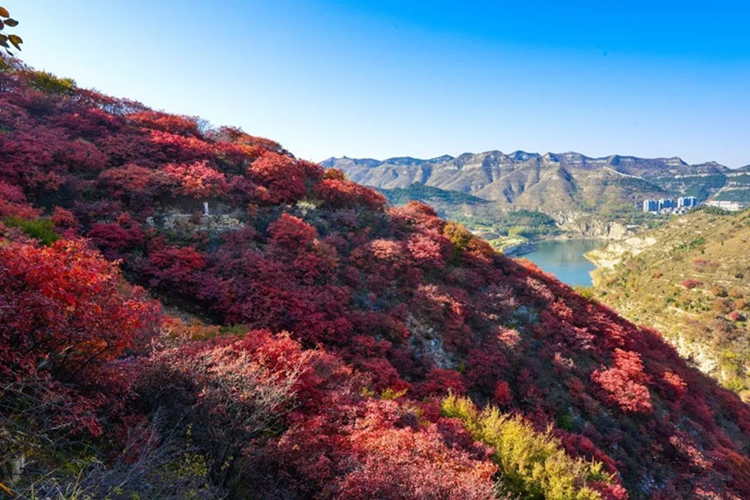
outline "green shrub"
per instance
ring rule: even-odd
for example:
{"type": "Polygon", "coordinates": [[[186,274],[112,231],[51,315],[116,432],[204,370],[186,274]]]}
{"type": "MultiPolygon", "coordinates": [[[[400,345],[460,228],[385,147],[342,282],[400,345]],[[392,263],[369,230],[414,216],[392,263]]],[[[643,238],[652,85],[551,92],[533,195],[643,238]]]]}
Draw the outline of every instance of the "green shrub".
{"type": "Polygon", "coordinates": [[[578,285],[573,288],[578,294],[588,300],[595,300],[596,296],[595,292],[593,287],[589,287],[578,285]]]}
{"type": "Polygon", "coordinates": [[[587,481],[611,482],[612,478],[604,472],[601,463],[572,458],[567,455],[559,442],[549,431],[542,433],[536,431],[520,417],[502,414],[497,408],[491,406],[480,413],[469,399],[450,395],[443,400],[441,408],[443,416],[460,419],[474,439],[485,443],[494,449],[493,460],[500,469],[502,490],[513,497],[528,500],[601,500],[601,494],[586,486],[587,481]]]}
{"type": "Polygon", "coordinates": [[[29,82],[31,87],[42,92],[52,94],[70,94],[74,91],[76,84],[74,80],[70,78],[60,78],[50,73],[42,71],[34,71],[29,73],[29,82]]]}
{"type": "Polygon", "coordinates": [[[469,244],[473,238],[473,234],[463,225],[450,222],[446,224],[442,234],[448,237],[453,245],[456,252],[460,253],[464,251],[468,248],[469,244]]]}
{"type": "Polygon", "coordinates": [[[59,239],[59,235],[54,231],[54,225],[52,221],[48,219],[26,219],[18,217],[9,217],[4,221],[7,226],[14,227],[18,227],[31,237],[40,240],[43,245],[49,246],[59,239]]]}

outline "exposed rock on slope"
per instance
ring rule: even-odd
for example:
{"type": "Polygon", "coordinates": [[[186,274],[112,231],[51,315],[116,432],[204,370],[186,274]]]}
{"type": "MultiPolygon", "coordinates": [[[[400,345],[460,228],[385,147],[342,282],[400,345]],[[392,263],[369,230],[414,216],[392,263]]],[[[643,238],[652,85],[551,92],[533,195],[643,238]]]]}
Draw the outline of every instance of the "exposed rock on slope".
{"type": "Polygon", "coordinates": [[[614,221],[605,221],[598,217],[579,213],[561,212],[552,215],[559,228],[568,233],[576,234],[588,238],[595,238],[609,240],[621,240],[632,234],[632,231],[624,224],[614,221]]]}

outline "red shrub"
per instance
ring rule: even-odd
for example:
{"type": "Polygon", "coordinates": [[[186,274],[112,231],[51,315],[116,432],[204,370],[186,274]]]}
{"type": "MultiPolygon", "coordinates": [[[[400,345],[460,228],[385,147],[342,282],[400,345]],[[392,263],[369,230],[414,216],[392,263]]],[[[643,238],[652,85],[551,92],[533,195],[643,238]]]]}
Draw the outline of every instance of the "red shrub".
{"type": "Polygon", "coordinates": [[[27,203],[26,198],[22,190],[16,186],[11,185],[4,182],[0,181],[0,218],[5,218],[11,216],[30,219],[36,218],[41,214],[40,210],[34,209],[31,205],[27,203]]]}
{"type": "Polygon", "coordinates": [[[99,180],[102,185],[107,188],[110,194],[115,197],[122,197],[126,195],[130,197],[137,193],[147,194],[153,196],[165,191],[172,181],[169,177],[162,172],[146,168],[133,164],[129,164],[124,166],[110,169],[105,171],[99,176],[99,180]]]}
{"type": "Polygon", "coordinates": [[[433,425],[418,431],[409,428],[397,429],[369,419],[351,435],[355,456],[359,462],[358,467],[338,480],[336,498],[359,499],[363,500],[373,498],[385,499],[420,500],[427,498],[459,498],[468,500],[495,499],[491,480],[497,469],[489,460],[481,462],[471,458],[467,453],[446,447],[433,425]]]}
{"type": "Polygon", "coordinates": [[[144,110],[128,115],[127,118],[138,125],[174,134],[185,135],[198,135],[198,118],[179,115],[175,115],[149,110],[144,110]]]}
{"type": "Polygon", "coordinates": [[[690,290],[700,286],[703,284],[701,281],[693,279],[687,279],[681,282],[682,286],[690,290]]]}
{"type": "Polygon", "coordinates": [[[511,403],[512,399],[512,393],[510,387],[508,383],[504,381],[499,381],[496,386],[493,397],[493,403],[500,407],[504,407],[511,403]]]}
{"type": "Polygon", "coordinates": [[[174,133],[165,132],[157,130],[151,130],[149,134],[150,141],[160,149],[163,154],[167,155],[174,162],[179,164],[197,162],[210,160],[215,152],[215,145],[196,137],[179,135],[174,133]]]}
{"type": "Polygon", "coordinates": [[[30,383],[58,414],[56,418],[66,427],[76,430],[84,429],[97,435],[102,429],[97,415],[105,411],[113,412],[126,402],[128,378],[123,366],[110,363],[124,352],[140,345],[157,324],[160,310],[155,303],[144,300],[139,290],[131,289],[123,284],[115,267],[79,241],[61,240],[49,247],[38,247],[28,243],[0,240],[0,378],[3,382],[30,383]]]}
{"type": "Polygon", "coordinates": [[[408,250],[412,258],[420,265],[428,269],[444,267],[450,251],[447,240],[435,231],[431,233],[423,234],[418,233],[411,236],[407,243],[408,250]]]}
{"type": "Polygon", "coordinates": [[[375,210],[381,210],[385,207],[386,201],[384,196],[374,190],[347,180],[329,179],[325,178],[317,184],[315,189],[317,195],[324,203],[324,204],[333,208],[344,208],[356,206],[363,206],[375,210]]]}
{"type": "Polygon", "coordinates": [[[91,143],[82,139],[78,139],[68,143],[67,147],[62,151],[56,155],[58,161],[66,165],[71,171],[94,172],[98,172],[105,168],[107,160],[107,156],[91,143]]]}
{"type": "Polygon", "coordinates": [[[432,367],[425,377],[425,381],[420,384],[415,390],[415,395],[422,398],[432,396],[444,396],[450,393],[461,395],[467,392],[460,373],[454,370],[442,369],[432,367]]]}
{"type": "Polygon", "coordinates": [[[619,406],[622,410],[637,413],[650,413],[652,409],[649,390],[644,384],[647,378],[643,371],[643,366],[637,353],[616,349],[614,367],[604,370],[596,370],[592,376],[592,380],[600,385],[606,392],[606,399],[612,404],[619,406]]]}
{"type": "Polygon", "coordinates": [[[166,176],[172,183],[176,184],[175,194],[189,196],[196,198],[203,198],[211,196],[218,196],[226,193],[227,189],[226,177],[221,173],[208,166],[207,161],[193,163],[189,165],[177,165],[171,164],[166,166],[163,171],[166,176]]]}
{"type": "Polygon", "coordinates": [[[190,247],[166,247],[150,254],[147,262],[143,269],[144,273],[150,277],[150,285],[154,287],[165,288],[181,293],[195,292],[201,278],[199,273],[206,267],[206,259],[201,253],[190,247]]]}
{"type": "Polygon", "coordinates": [[[58,230],[73,229],[78,229],[80,225],[79,224],[73,213],[66,209],[62,208],[58,206],[55,209],[52,216],[53,223],[58,230]]]}
{"type": "Polygon", "coordinates": [[[250,172],[251,177],[264,189],[259,193],[260,201],[271,204],[293,202],[302,198],[306,193],[305,178],[305,171],[289,156],[271,152],[267,152],[253,163],[250,172]]]}
{"type": "Polygon", "coordinates": [[[296,217],[283,213],[279,219],[275,221],[269,226],[268,230],[274,244],[280,247],[295,251],[305,248],[310,248],[317,235],[316,229],[311,225],[296,217]]]}

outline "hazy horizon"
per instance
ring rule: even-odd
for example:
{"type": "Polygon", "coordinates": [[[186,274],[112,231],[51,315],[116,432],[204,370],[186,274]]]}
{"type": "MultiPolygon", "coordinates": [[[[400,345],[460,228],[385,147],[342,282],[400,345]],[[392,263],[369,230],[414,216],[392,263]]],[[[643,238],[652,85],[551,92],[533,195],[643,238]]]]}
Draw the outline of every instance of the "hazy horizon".
{"type": "Polygon", "coordinates": [[[711,10],[676,2],[651,3],[637,2],[622,6],[585,2],[570,6],[551,2],[504,6],[494,2],[395,2],[295,1],[291,0],[225,1],[220,5],[202,0],[169,2],[72,0],[68,2],[6,0],[4,4],[21,23],[15,31],[26,40],[20,58],[31,66],[74,78],[79,84],[175,113],[201,116],[216,125],[237,125],[251,133],[277,140],[299,157],[318,161],[333,156],[383,158],[405,156],[428,158],[471,151],[577,151],[590,156],[679,157],[691,164],[713,161],[734,168],[750,164],[749,117],[750,37],[743,35],[750,20],[750,6],[728,2],[713,3],[711,10]]]}

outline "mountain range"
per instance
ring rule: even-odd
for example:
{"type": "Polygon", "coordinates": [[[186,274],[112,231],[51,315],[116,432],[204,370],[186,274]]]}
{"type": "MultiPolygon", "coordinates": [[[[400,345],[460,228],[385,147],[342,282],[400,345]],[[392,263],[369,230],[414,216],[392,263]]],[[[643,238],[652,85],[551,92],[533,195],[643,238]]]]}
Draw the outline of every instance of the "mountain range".
{"type": "MultiPolygon", "coordinates": [[[[594,159],[576,152],[539,154],[520,151],[508,154],[496,150],[476,154],[466,153],[457,157],[445,156],[429,159],[405,157],[390,158],[382,161],[372,159],[330,158],[321,162],[324,167],[342,169],[353,181],[383,189],[404,188],[417,183],[437,188],[465,193],[491,201],[495,210],[524,209],[541,211],[550,214],[562,212],[615,213],[638,209],[642,199],[694,194],[702,201],[720,195],[730,177],[737,176],[748,169],[733,170],[714,162],[691,165],[677,157],[652,159],[616,155],[594,159]],[[707,178],[711,180],[708,189],[704,188],[707,178]]],[[[742,196],[750,196],[750,179],[741,178],[742,196]]]]}

